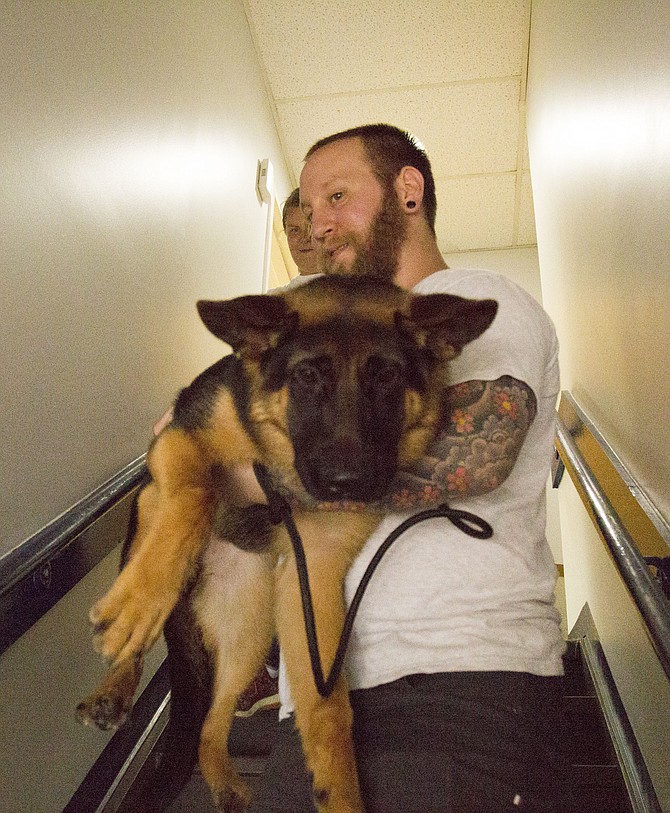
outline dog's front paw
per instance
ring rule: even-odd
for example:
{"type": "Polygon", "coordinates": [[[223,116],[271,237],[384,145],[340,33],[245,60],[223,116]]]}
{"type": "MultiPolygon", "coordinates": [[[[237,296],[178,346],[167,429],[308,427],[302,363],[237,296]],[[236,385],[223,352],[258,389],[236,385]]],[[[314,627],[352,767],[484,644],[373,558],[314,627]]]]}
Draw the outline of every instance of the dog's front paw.
{"type": "Polygon", "coordinates": [[[121,663],[110,670],[101,684],[94,692],[78,704],[76,711],[78,720],[85,725],[97,727],[105,731],[119,729],[126,721],[132,708],[135,693],[141,677],[143,668],[143,659],[139,657],[121,663]]]}
{"type": "Polygon", "coordinates": [[[101,693],[95,692],[77,705],[76,711],[78,720],[83,724],[89,726],[94,726],[104,731],[115,730],[124,725],[128,718],[132,705],[132,697],[128,698],[125,694],[107,693],[101,693]]]}
{"type": "Polygon", "coordinates": [[[119,576],[110,591],[94,605],[89,614],[89,619],[93,628],[95,650],[109,661],[117,663],[141,656],[152,646],[162,631],[165,621],[174,607],[177,597],[165,592],[149,590],[146,584],[129,576],[127,567],[119,576]]]}

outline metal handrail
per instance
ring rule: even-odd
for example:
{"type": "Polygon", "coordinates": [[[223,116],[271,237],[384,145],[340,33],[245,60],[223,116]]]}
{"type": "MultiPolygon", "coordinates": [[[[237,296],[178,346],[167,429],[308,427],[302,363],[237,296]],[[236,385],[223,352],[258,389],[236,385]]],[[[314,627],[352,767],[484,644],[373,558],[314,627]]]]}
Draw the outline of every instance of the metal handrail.
{"type": "Polygon", "coordinates": [[[117,501],[140,483],[146,472],[146,453],[127,465],[111,478],[19,546],[0,558],[0,596],[9,590],[43,561],[53,556],[117,501]]]}
{"type": "Polygon", "coordinates": [[[140,486],[147,475],[146,455],[142,455],[20,545],[0,558],[0,655],[20,637],[51,608],[94,567],[119,544],[125,534],[119,536],[118,521],[126,526],[132,492],[140,486]]]}
{"type": "Polygon", "coordinates": [[[634,601],[643,619],[652,644],[666,675],[670,678],[670,603],[653,577],[645,560],[625,526],[582,455],[572,435],[561,418],[557,415],[556,440],[557,450],[571,475],[601,535],[611,554],[624,582],[634,601]]]}

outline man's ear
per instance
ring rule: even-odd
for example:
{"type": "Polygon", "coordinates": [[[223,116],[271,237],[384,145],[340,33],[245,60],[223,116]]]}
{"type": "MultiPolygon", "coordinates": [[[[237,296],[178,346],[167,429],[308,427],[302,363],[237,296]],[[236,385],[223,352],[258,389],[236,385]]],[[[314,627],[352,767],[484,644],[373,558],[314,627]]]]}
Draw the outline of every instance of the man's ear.
{"type": "Polygon", "coordinates": [[[414,335],[418,342],[439,357],[448,360],[457,356],[465,345],[480,336],[493,323],[498,307],[497,301],[489,299],[475,300],[448,294],[430,294],[428,295],[415,295],[410,299],[409,314],[397,314],[400,325],[414,335]]]}
{"type": "Polygon", "coordinates": [[[424,178],[421,172],[417,168],[410,166],[405,166],[399,172],[394,182],[394,187],[400,204],[403,209],[409,212],[420,210],[424,193],[424,178]]]}
{"type": "Polygon", "coordinates": [[[251,295],[223,301],[200,300],[197,304],[198,313],[205,325],[212,333],[232,347],[236,354],[246,358],[257,360],[264,351],[276,345],[281,335],[294,326],[299,318],[297,312],[291,310],[285,300],[279,295],[251,295]]]}

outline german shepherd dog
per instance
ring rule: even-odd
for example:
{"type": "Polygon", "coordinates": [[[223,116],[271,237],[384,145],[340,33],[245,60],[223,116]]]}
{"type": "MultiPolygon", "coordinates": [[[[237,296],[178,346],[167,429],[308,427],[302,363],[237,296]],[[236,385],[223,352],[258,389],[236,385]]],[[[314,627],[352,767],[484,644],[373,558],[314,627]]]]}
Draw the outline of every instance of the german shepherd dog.
{"type": "Polygon", "coordinates": [[[318,694],[310,665],[295,558],[285,529],[273,526],[267,546],[252,537],[268,523],[239,538],[226,492],[226,471],[238,464],[260,461],[298,504],[344,502],[344,510],[295,510],[294,518],[304,544],[324,674],[333,662],[345,616],[343,581],[350,564],[381,517],[374,506],[389,490],[396,475],[419,461],[442,422],[449,361],[491,324],[498,304],[491,300],[469,300],[446,294],[414,295],[373,277],[324,277],[277,295],[247,296],[223,302],[199,301],[197,310],[208,329],[235,350],[200,375],[177,397],[173,421],[153,442],[146,459],[151,478],[138,496],[137,515],[121,570],[111,589],[90,611],[97,648],[113,665],[100,687],[77,708],[81,719],[104,728],[117,728],[129,712],[142,669],[143,656],[165,627],[172,681],[172,750],[181,755],[181,768],[165,763],[164,782],[174,788],[188,780],[197,752],[202,772],[220,811],[242,811],[250,802],[249,790],[236,773],[227,752],[227,740],[238,697],[263,664],[275,630],[284,656],[308,770],[313,778],[314,801],[320,813],[363,813],[351,736],[352,714],[344,678],[340,677],[328,699],[318,694]]]}

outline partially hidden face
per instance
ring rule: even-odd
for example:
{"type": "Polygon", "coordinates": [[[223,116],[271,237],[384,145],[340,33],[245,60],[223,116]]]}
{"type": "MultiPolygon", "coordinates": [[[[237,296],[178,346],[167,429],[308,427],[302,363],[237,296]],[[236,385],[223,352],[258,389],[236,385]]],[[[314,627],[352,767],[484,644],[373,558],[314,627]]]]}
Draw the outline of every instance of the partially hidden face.
{"type": "Polygon", "coordinates": [[[286,482],[288,469],[295,473],[296,486],[320,501],[372,502],[384,496],[399,468],[408,468],[419,459],[440,425],[448,362],[492,323],[498,306],[493,300],[469,300],[447,294],[413,295],[378,278],[354,276],[323,277],[280,295],[243,297],[223,302],[199,302],[199,313],[210,330],[233,347],[252,383],[248,404],[249,430],[270,467],[280,471],[286,482]]]}
{"type": "Polygon", "coordinates": [[[310,228],[300,208],[296,206],[287,209],[285,217],[285,231],[290,252],[301,276],[307,276],[321,272],[321,254],[313,244],[311,238],[310,228]]]}

